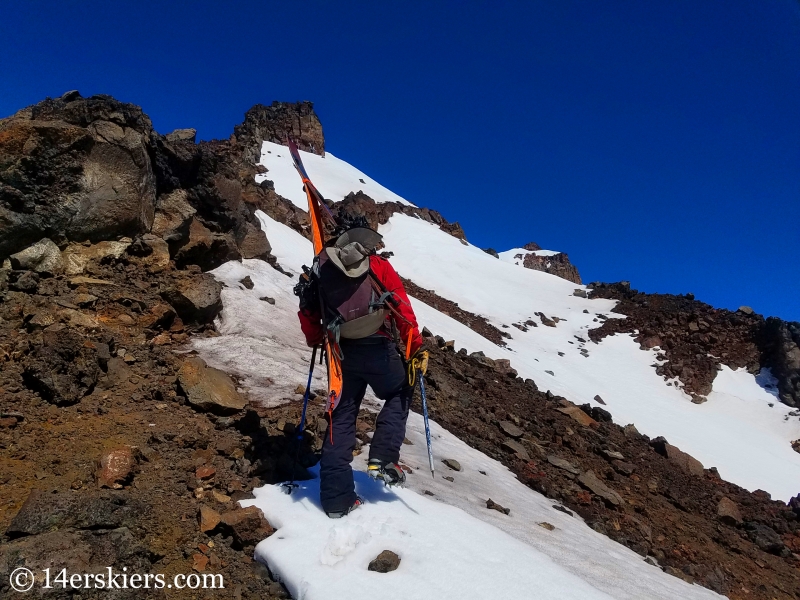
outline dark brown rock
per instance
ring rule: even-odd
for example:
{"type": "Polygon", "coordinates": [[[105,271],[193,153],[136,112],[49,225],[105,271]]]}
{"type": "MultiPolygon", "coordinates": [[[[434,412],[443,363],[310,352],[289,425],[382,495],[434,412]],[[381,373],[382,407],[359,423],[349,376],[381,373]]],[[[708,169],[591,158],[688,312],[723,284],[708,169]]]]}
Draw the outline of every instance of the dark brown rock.
{"type": "Polygon", "coordinates": [[[23,380],[29,388],[39,393],[46,401],[59,405],[75,404],[92,391],[100,375],[100,371],[96,349],[90,345],[84,344],[84,338],[71,328],[60,331],[45,331],[42,336],[42,343],[25,362],[23,380]]]}
{"type": "Polygon", "coordinates": [[[221,291],[223,286],[211,275],[205,273],[188,279],[180,280],[172,287],[162,294],[163,298],[174,307],[184,324],[203,324],[212,322],[222,308],[221,291]]]}
{"type": "Polygon", "coordinates": [[[221,517],[220,526],[226,531],[232,534],[235,543],[242,547],[253,546],[262,540],[270,536],[274,530],[258,508],[254,506],[244,508],[239,508],[235,510],[224,513],[221,517]]]}
{"type": "Polygon", "coordinates": [[[400,566],[401,559],[397,554],[389,550],[384,550],[374,559],[369,563],[368,570],[380,573],[387,573],[395,570],[400,566]]]}
{"type": "Polygon", "coordinates": [[[723,497],[719,502],[717,506],[717,515],[720,520],[730,525],[737,525],[742,523],[742,515],[737,505],[733,501],[726,497],[723,497]]]}
{"type": "Polygon", "coordinates": [[[48,99],[0,121],[0,205],[9,216],[0,227],[0,258],[21,250],[40,239],[42,232],[57,231],[70,240],[81,241],[85,240],[98,241],[147,231],[152,224],[155,204],[155,180],[150,160],[151,140],[155,134],[150,121],[138,107],[119,102],[106,95],[70,100],[48,99]]]}

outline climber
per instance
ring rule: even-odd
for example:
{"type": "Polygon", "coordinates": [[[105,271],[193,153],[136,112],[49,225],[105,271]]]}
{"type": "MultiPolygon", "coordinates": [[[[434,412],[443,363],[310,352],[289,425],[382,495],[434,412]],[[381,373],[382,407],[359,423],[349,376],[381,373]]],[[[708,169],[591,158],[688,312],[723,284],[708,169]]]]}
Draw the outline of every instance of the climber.
{"type": "Polygon", "coordinates": [[[363,502],[355,493],[351,464],[356,441],[356,420],[368,384],[384,405],[377,418],[369,453],[368,474],[388,485],[402,485],[406,477],[398,462],[413,391],[409,382],[427,370],[428,352],[421,349],[422,340],[412,308],[399,276],[387,260],[375,254],[382,237],[369,227],[365,217],[341,217],[336,235],[315,258],[313,267],[303,276],[296,292],[300,298],[299,320],[309,346],[321,345],[327,334],[331,353],[335,351],[341,360],[343,381],[341,397],[329,416],[328,431],[324,437],[320,467],[320,493],[322,508],[331,519],[345,516],[363,502]],[[406,363],[400,352],[400,339],[406,343],[406,356],[413,358],[406,363]]]}

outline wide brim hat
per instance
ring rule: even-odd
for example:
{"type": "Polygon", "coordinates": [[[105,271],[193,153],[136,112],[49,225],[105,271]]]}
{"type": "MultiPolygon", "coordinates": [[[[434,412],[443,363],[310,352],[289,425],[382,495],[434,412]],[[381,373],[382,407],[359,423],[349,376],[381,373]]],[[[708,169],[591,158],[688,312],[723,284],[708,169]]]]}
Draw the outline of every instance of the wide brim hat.
{"type": "Polygon", "coordinates": [[[365,249],[369,251],[374,250],[382,242],[382,236],[372,229],[365,227],[355,227],[343,232],[336,240],[335,247],[342,248],[354,242],[359,243],[365,249]]]}
{"type": "Polygon", "coordinates": [[[369,253],[361,243],[357,242],[351,242],[342,247],[334,246],[326,249],[327,255],[330,261],[341,271],[350,278],[357,278],[364,274],[369,270],[370,264],[370,258],[369,253]]]}

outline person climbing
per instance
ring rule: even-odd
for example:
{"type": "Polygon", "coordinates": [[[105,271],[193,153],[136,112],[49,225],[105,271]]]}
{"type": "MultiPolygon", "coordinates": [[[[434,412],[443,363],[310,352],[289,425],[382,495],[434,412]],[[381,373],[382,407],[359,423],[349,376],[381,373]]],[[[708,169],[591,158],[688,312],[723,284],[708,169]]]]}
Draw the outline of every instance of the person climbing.
{"type": "Polygon", "coordinates": [[[390,486],[403,484],[406,476],[398,463],[413,391],[412,382],[427,370],[428,352],[422,349],[422,340],[414,313],[400,278],[389,262],[375,253],[383,237],[370,228],[365,218],[343,215],[335,236],[315,258],[313,267],[303,276],[296,292],[300,298],[298,317],[308,345],[313,347],[322,344],[327,334],[332,352],[336,352],[341,360],[343,381],[341,397],[329,417],[328,430],[324,437],[320,467],[320,498],[323,509],[330,518],[342,518],[364,502],[356,495],[351,464],[356,441],[356,420],[368,385],[384,404],[378,416],[369,451],[368,474],[390,486]],[[409,360],[406,365],[399,348],[399,340],[404,340],[409,360]]]}

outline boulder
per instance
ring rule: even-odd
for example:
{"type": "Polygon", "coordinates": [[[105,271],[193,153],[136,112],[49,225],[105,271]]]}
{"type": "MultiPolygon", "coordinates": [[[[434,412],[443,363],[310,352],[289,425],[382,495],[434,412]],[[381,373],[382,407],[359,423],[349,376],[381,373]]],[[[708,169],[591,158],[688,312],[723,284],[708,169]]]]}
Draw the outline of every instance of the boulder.
{"type": "Polygon", "coordinates": [[[244,507],[222,514],[220,524],[223,530],[228,532],[232,535],[235,544],[240,547],[253,546],[273,534],[274,530],[258,508],[254,506],[244,507]]]}
{"type": "Polygon", "coordinates": [[[509,515],[510,513],[510,508],[505,507],[495,502],[491,499],[487,499],[486,505],[488,509],[495,510],[504,514],[509,515]]]}
{"type": "Polygon", "coordinates": [[[215,529],[221,521],[221,516],[217,511],[207,506],[203,505],[199,508],[198,515],[199,527],[201,532],[207,533],[215,529]]]}
{"type": "Polygon", "coordinates": [[[566,471],[575,475],[577,475],[580,473],[580,469],[575,466],[567,460],[557,457],[553,455],[549,455],[545,458],[547,458],[548,463],[558,468],[566,471]]]}
{"type": "Polygon", "coordinates": [[[212,275],[204,273],[186,279],[180,280],[172,287],[162,293],[162,297],[172,306],[185,324],[199,325],[211,322],[218,315],[222,308],[221,292],[222,286],[212,275]]]}
{"type": "Polygon", "coordinates": [[[130,499],[124,492],[94,491],[77,493],[71,492],[50,493],[45,491],[33,490],[11,522],[5,533],[10,538],[36,535],[51,531],[63,529],[109,529],[132,525],[145,508],[140,502],[130,499]]]}
{"type": "Polygon", "coordinates": [[[455,471],[461,471],[462,469],[461,465],[460,464],[457,460],[448,458],[441,461],[451,469],[455,471]]]}
{"type": "Polygon", "coordinates": [[[717,508],[717,517],[722,521],[733,526],[738,525],[742,523],[742,515],[737,505],[733,501],[726,497],[720,499],[717,508]]]}
{"type": "Polygon", "coordinates": [[[192,128],[185,128],[183,129],[176,129],[166,135],[165,137],[168,142],[172,142],[187,141],[194,143],[196,138],[196,129],[192,128]]]}
{"type": "Polygon", "coordinates": [[[23,380],[27,387],[39,393],[44,400],[59,405],[75,404],[92,391],[100,375],[100,371],[96,349],[89,344],[84,344],[84,338],[72,329],[56,331],[45,331],[42,336],[42,343],[24,362],[23,380]]]}
{"type": "Polygon", "coordinates": [[[518,442],[513,440],[504,440],[500,446],[506,451],[515,454],[517,458],[526,461],[530,460],[530,456],[524,446],[518,442]]]}
{"type": "Polygon", "coordinates": [[[507,435],[512,438],[517,439],[521,438],[524,434],[523,430],[518,427],[512,423],[508,421],[500,421],[498,424],[499,428],[507,435]]]}
{"type": "Polygon", "coordinates": [[[578,482],[587,489],[603,499],[606,503],[616,507],[621,505],[625,502],[622,497],[604,483],[590,470],[578,476],[578,482]]]}
{"type": "Polygon", "coordinates": [[[237,260],[242,258],[232,233],[221,233],[213,232],[194,216],[189,224],[188,239],[173,254],[174,260],[179,267],[192,264],[198,265],[204,270],[211,270],[230,260],[237,260]]]}
{"type": "Polygon", "coordinates": [[[149,118],[136,106],[119,102],[107,96],[94,96],[90,98],[47,99],[0,121],[0,214],[0,258],[15,253],[40,239],[42,232],[56,232],[71,241],[98,241],[132,235],[149,230],[153,221],[155,202],[155,179],[150,160],[150,144],[155,135],[149,118]]]}
{"type": "Polygon", "coordinates": [[[571,405],[566,407],[558,407],[557,410],[563,414],[567,415],[582,426],[588,427],[597,425],[597,421],[588,415],[578,406],[571,405]]]}
{"type": "Polygon", "coordinates": [[[237,237],[236,241],[242,258],[247,259],[260,259],[265,260],[271,253],[271,246],[264,231],[250,223],[245,223],[237,237]]]}
{"type": "Polygon", "coordinates": [[[368,570],[371,571],[381,573],[387,573],[395,570],[399,567],[401,560],[397,554],[389,550],[384,550],[374,559],[368,564],[368,570]]]}
{"type": "Polygon", "coordinates": [[[668,443],[662,436],[651,441],[650,444],[657,452],[678,466],[686,472],[697,477],[703,477],[704,473],[704,468],[701,462],[678,448],[668,443]]]}
{"type": "Polygon", "coordinates": [[[169,193],[159,196],[155,213],[153,225],[150,233],[166,240],[173,238],[179,239],[188,234],[189,225],[197,210],[189,203],[186,190],[177,189],[169,193]]]}
{"type": "Polygon", "coordinates": [[[70,244],[61,254],[64,264],[66,275],[79,275],[83,273],[90,264],[100,264],[106,261],[118,259],[122,257],[129,245],[129,242],[119,241],[102,241],[95,244],[88,245],[78,244],[70,244]]]}
{"type": "Polygon", "coordinates": [[[32,294],[37,292],[40,279],[38,274],[32,271],[13,271],[8,274],[8,285],[9,289],[32,294]]]}
{"type": "Polygon", "coordinates": [[[149,233],[139,236],[128,248],[128,254],[137,262],[146,268],[149,272],[154,274],[164,271],[169,267],[170,257],[169,246],[164,240],[157,236],[149,233]]]}
{"type": "Polygon", "coordinates": [[[750,540],[765,552],[779,556],[789,556],[790,554],[783,541],[780,535],[768,526],[757,522],[745,522],[744,528],[750,540]]]}
{"type": "Polygon", "coordinates": [[[56,244],[48,238],[43,239],[23,250],[10,256],[10,260],[12,268],[20,270],[28,270],[43,274],[55,275],[63,272],[64,268],[60,250],[56,244]]]}
{"type": "Polygon", "coordinates": [[[245,407],[247,402],[237,391],[230,377],[222,371],[208,366],[200,357],[194,357],[186,360],[178,371],[178,382],[189,403],[198,409],[219,414],[229,414],[237,412],[245,407]]]}
{"type": "MultiPolygon", "coordinates": [[[[49,568],[52,575],[65,569],[69,574],[86,573],[107,573],[109,568],[120,573],[124,567],[128,573],[147,573],[151,572],[150,551],[140,543],[126,526],[113,529],[53,531],[14,540],[0,545],[0,574],[4,575],[0,585],[0,594],[4,597],[14,597],[7,585],[9,574],[16,569],[23,567],[37,573],[37,588],[41,584],[42,570],[49,568]]],[[[72,595],[55,594],[54,597],[65,598],[72,595]]],[[[115,597],[122,598],[136,597],[125,594],[115,597]]],[[[122,577],[117,577],[117,585],[122,585],[122,577]]]]}

